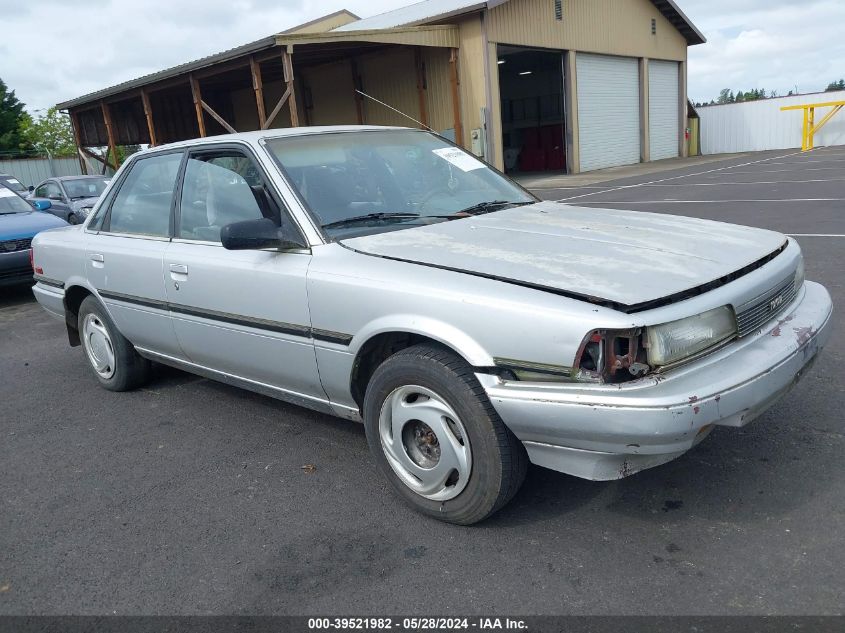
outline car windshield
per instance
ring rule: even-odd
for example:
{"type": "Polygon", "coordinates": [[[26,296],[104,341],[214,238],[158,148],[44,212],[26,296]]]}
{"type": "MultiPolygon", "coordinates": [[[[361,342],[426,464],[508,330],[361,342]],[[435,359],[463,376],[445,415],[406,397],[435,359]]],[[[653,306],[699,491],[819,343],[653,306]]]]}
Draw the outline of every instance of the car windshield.
{"type": "Polygon", "coordinates": [[[535,201],[532,196],[473,156],[433,134],[411,130],[385,130],[316,134],[270,139],[266,145],[319,224],[330,237],[339,238],[396,230],[475,215],[535,201]]]}
{"type": "Polygon", "coordinates": [[[102,194],[110,180],[106,178],[83,178],[63,181],[64,188],[67,194],[70,199],[75,199],[91,197],[98,197],[102,194]]]}
{"type": "Polygon", "coordinates": [[[33,211],[33,207],[10,189],[0,185],[0,215],[29,212],[33,211]]]}
{"type": "Polygon", "coordinates": [[[0,177],[0,183],[1,183],[10,189],[16,192],[26,192],[27,190],[22,183],[15,178],[11,177],[0,177]]]}

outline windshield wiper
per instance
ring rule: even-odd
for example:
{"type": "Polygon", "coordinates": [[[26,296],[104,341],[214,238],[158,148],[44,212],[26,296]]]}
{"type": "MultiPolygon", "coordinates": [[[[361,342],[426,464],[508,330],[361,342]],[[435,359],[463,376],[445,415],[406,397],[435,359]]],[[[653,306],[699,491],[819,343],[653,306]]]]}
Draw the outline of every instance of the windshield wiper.
{"type": "Polygon", "coordinates": [[[492,201],[486,201],[475,204],[454,213],[454,215],[466,214],[469,215],[475,215],[492,212],[506,206],[521,206],[534,203],[531,201],[513,201],[496,200],[492,201]]]}
{"type": "Polygon", "coordinates": [[[343,219],[324,224],[323,223],[322,228],[335,228],[363,223],[376,220],[408,219],[412,219],[420,217],[418,213],[398,212],[377,212],[343,219]]]}

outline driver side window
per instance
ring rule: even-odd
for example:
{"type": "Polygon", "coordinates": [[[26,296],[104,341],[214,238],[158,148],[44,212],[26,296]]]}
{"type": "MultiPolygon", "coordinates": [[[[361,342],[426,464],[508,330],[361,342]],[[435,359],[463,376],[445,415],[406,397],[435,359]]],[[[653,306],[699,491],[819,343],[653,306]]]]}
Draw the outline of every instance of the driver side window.
{"type": "Polygon", "coordinates": [[[266,218],[279,222],[279,209],[269,194],[259,171],[251,159],[237,151],[222,151],[211,154],[200,154],[189,157],[186,167],[181,198],[177,237],[184,239],[215,242],[220,242],[220,231],[223,226],[236,222],[266,218]]]}

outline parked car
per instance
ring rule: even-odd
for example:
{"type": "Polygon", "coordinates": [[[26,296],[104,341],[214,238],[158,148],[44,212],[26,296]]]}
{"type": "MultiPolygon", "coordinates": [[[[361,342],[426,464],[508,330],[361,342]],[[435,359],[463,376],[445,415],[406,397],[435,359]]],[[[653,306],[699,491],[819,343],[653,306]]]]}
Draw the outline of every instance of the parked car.
{"type": "Polygon", "coordinates": [[[78,224],[83,222],[110,181],[110,178],[102,176],[67,176],[47,179],[34,188],[28,197],[29,200],[36,200],[49,201],[51,205],[50,212],[72,224],[78,224]]]}
{"type": "Polygon", "coordinates": [[[4,186],[22,197],[27,197],[29,193],[28,189],[16,178],[9,174],[4,174],[0,173],[0,186],[4,186]]]}
{"type": "Polygon", "coordinates": [[[94,376],[104,388],[120,392],[144,384],[155,361],[363,423],[374,460],[401,497],[424,514],[463,525],[480,521],[508,502],[522,483],[528,462],[592,480],[617,479],[676,458],[704,439],[717,426],[741,427],[760,415],[797,381],[830,335],[831,299],[824,286],[805,280],[802,254],[796,241],[776,232],[685,217],[616,210],[589,209],[541,201],[471,155],[428,132],[398,128],[340,127],[273,130],[188,141],[134,154],[120,170],[84,226],[40,234],[34,241],[35,294],[42,306],[67,324],[70,345],[81,345],[94,376]]]}
{"type": "Polygon", "coordinates": [[[30,262],[31,240],[38,232],[46,229],[67,226],[66,222],[49,214],[39,213],[31,204],[24,200],[13,190],[0,183],[0,286],[32,282],[33,272],[30,262]]]}

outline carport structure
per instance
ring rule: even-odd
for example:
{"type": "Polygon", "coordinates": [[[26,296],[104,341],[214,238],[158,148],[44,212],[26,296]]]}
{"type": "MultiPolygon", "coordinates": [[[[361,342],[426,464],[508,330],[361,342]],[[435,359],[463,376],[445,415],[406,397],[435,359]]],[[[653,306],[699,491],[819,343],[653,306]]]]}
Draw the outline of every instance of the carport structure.
{"type": "Polygon", "coordinates": [[[154,145],[210,135],[301,125],[342,124],[416,125],[433,128],[452,138],[462,139],[458,62],[458,29],[450,24],[347,32],[283,33],[59,104],[59,108],[69,111],[79,151],[113,169],[119,167],[117,146],[154,145]],[[91,151],[91,147],[107,147],[105,158],[91,151]]]}

